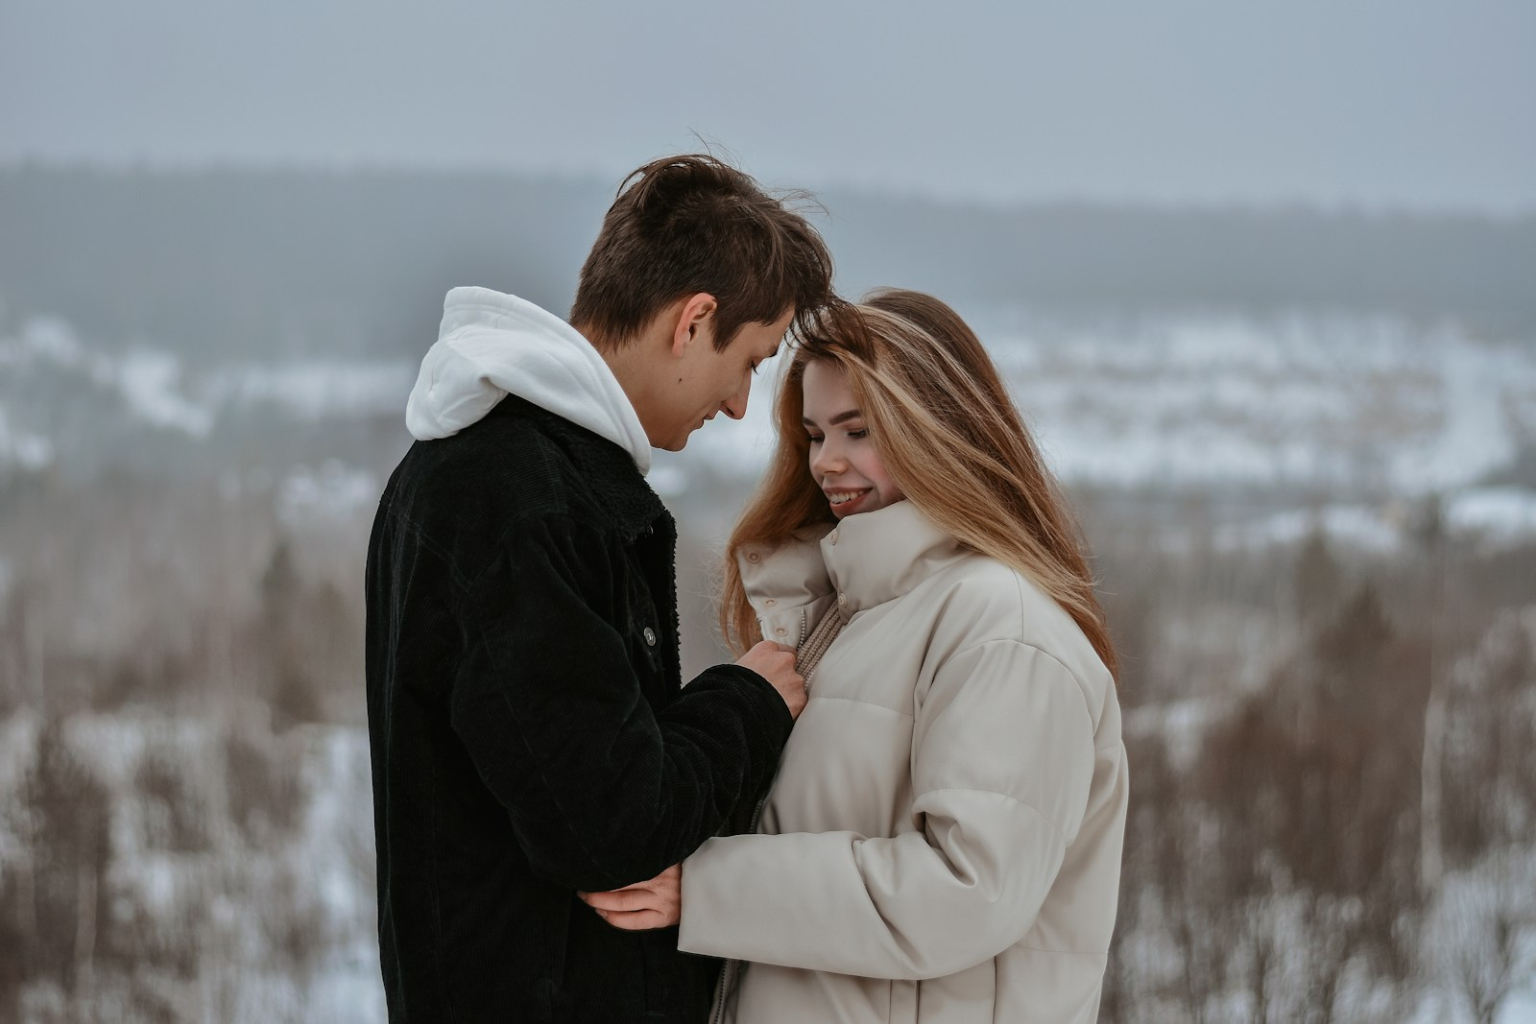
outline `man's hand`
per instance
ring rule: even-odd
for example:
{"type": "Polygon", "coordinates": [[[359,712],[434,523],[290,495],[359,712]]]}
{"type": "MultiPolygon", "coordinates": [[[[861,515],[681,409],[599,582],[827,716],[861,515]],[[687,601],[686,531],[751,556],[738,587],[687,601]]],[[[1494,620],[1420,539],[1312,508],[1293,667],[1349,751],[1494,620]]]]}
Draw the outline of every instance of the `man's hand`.
{"type": "Polygon", "coordinates": [[[795,653],[793,648],[765,640],[757,644],[735,664],[750,669],[765,678],[779,693],[786,703],[793,718],[797,719],[807,702],[804,678],[795,670],[795,653]]]}
{"type": "Polygon", "coordinates": [[[612,891],[599,893],[578,893],[579,898],[591,906],[609,924],[622,930],[647,930],[668,927],[680,922],[680,879],[681,865],[674,865],[651,880],[612,891]]]}

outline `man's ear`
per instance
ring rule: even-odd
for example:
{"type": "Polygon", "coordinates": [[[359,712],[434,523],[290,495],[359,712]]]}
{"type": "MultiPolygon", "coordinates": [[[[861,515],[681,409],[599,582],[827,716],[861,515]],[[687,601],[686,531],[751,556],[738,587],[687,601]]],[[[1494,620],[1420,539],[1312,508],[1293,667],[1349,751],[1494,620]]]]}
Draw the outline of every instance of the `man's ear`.
{"type": "Polygon", "coordinates": [[[701,292],[687,297],[681,307],[672,338],[672,352],[675,357],[681,357],[690,343],[697,339],[713,345],[713,318],[718,305],[713,295],[701,292]]]}

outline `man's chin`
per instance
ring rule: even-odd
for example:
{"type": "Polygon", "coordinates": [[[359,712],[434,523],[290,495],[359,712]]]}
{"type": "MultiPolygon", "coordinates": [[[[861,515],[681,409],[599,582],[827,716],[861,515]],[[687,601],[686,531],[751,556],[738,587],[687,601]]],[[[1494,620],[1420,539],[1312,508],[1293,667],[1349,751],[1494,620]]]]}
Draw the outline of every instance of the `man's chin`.
{"type": "Polygon", "coordinates": [[[647,438],[651,446],[657,449],[674,452],[682,451],[687,445],[693,433],[702,427],[707,420],[701,420],[686,427],[678,426],[672,434],[658,436],[660,431],[653,432],[647,429],[647,438]]]}
{"type": "Polygon", "coordinates": [[[647,430],[647,440],[651,447],[655,449],[674,452],[681,451],[687,444],[691,431],[685,432],[680,435],[660,436],[647,430]]]}

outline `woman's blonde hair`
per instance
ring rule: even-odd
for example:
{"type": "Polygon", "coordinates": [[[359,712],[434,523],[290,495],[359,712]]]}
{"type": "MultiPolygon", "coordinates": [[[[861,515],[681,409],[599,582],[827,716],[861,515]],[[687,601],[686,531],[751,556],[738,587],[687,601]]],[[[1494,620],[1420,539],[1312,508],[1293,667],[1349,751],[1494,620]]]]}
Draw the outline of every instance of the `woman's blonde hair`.
{"type": "Polygon", "coordinates": [[[738,521],[726,548],[720,622],[728,643],[742,653],[761,638],[757,619],[747,599],[736,559],[744,545],[778,546],[803,527],[836,519],[809,469],[809,439],[803,424],[803,376],[808,363],[819,360],[842,368],[888,474],[925,516],[961,544],[1021,571],[1071,615],[1113,675],[1117,661],[1076,522],[1023,423],[1000,376],[977,336],[951,308],[933,297],[913,291],[883,289],[856,305],[840,305],[824,311],[815,327],[800,332],[776,407],[777,447],[763,482],[738,521]]]}

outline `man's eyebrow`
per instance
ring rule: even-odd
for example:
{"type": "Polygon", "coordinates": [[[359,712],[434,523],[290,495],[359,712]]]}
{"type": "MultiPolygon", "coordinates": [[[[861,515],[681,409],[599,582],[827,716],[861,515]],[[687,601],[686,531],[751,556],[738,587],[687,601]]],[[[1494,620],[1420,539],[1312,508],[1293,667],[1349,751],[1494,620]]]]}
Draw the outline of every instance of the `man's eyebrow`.
{"type": "MultiPolygon", "coordinates": [[[[854,409],[837,414],[829,419],[828,426],[835,426],[853,419],[861,418],[861,411],[854,409]]],[[[809,418],[803,418],[802,423],[807,426],[816,426],[815,422],[809,418]]]]}

